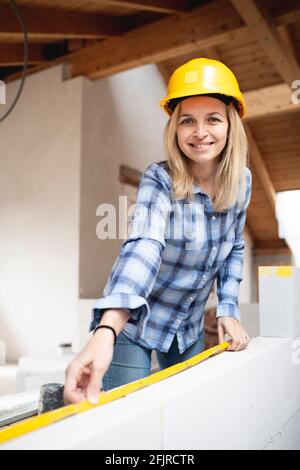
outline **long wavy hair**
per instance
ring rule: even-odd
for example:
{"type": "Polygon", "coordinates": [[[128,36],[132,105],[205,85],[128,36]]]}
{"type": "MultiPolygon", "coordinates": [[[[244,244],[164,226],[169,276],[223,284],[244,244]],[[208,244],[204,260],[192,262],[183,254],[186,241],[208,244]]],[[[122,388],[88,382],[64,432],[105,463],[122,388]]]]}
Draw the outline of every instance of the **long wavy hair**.
{"type": "MultiPolygon", "coordinates": [[[[219,163],[217,173],[214,180],[215,197],[213,203],[215,211],[223,211],[237,203],[241,207],[244,201],[246,192],[245,175],[245,168],[248,162],[248,142],[242,121],[232,101],[226,105],[228,125],[227,139],[225,147],[219,156],[219,163]]],[[[176,199],[194,199],[193,184],[195,183],[193,175],[188,164],[189,159],[181,150],[178,144],[177,135],[177,130],[180,106],[180,101],[176,106],[166,125],[164,133],[164,144],[170,175],[173,181],[173,191],[176,199]]]]}

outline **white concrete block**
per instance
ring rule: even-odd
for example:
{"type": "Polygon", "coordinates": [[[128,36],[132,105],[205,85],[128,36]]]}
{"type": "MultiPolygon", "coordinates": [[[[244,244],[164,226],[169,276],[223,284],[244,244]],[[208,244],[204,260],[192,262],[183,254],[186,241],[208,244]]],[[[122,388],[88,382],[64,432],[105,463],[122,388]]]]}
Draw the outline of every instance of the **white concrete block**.
{"type": "Polygon", "coordinates": [[[35,375],[33,374],[28,375],[20,373],[17,374],[17,390],[19,394],[22,391],[32,391],[39,390],[42,385],[49,383],[59,383],[63,384],[65,380],[65,372],[50,372],[48,373],[40,373],[35,375]]]}
{"type": "Polygon", "coordinates": [[[15,394],[16,392],[16,382],[17,368],[17,364],[8,364],[0,366],[0,397],[6,395],[11,394],[15,394]]]}
{"type": "Polygon", "coordinates": [[[257,303],[247,303],[243,304],[239,303],[239,307],[241,315],[241,322],[243,326],[247,332],[250,337],[253,338],[259,336],[259,304],[257,303]]]}
{"type": "Polygon", "coordinates": [[[300,268],[292,266],[266,267],[259,267],[259,299],[260,321],[260,335],[265,336],[294,338],[300,335],[300,268]]]}
{"type": "Polygon", "coordinates": [[[110,450],[116,450],[132,449],[136,450],[145,449],[161,449],[162,442],[161,427],[161,411],[159,403],[146,402],[135,397],[127,397],[106,405],[67,419],[55,424],[23,436],[0,446],[0,450],[57,450],[97,450],[101,449],[110,450]]]}
{"type": "Polygon", "coordinates": [[[268,443],[264,449],[265,450],[291,450],[292,441],[291,430],[291,426],[289,422],[286,426],[273,437],[271,438],[269,443],[268,443]]]}
{"type": "Polygon", "coordinates": [[[266,445],[265,450],[300,450],[300,408],[286,425],[276,435],[270,439],[270,442],[266,445]]]}
{"type": "Polygon", "coordinates": [[[272,436],[276,435],[299,406],[300,400],[300,368],[293,366],[291,359],[291,341],[271,338],[255,338],[251,343],[249,349],[236,353],[223,353],[162,382],[136,393],[139,398],[148,398],[152,400],[160,400],[163,408],[163,449],[263,449],[272,436]]]}
{"type": "Polygon", "coordinates": [[[253,449],[280,448],[295,449],[299,448],[300,422],[300,362],[294,360],[295,344],[299,344],[300,339],[272,338],[253,338],[247,349],[239,352],[225,352],[160,382],[147,387],[124,398],[101,407],[65,420],[5,444],[4,448],[19,449],[183,449],[189,450],[214,449],[253,449]]]}
{"type": "Polygon", "coordinates": [[[64,383],[65,379],[65,370],[75,355],[68,355],[66,356],[61,356],[50,358],[43,357],[39,358],[33,357],[20,357],[17,374],[17,393],[39,389],[44,383],[64,383]]]}
{"type": "Polygon", "coordinates": [[[39,395],[39,390],[34,392],[26,392],[18,394],[13,394],[0,397],[0,426],[4,426],[13,423],[15,419],[20,419],[20,416],[27,417],[31,416],[37,412],[38,407],[39,395]]]}
{"type": "Polygon", "coordinates": [[[6,361],[6,347],[5,342],[0,340],[0,365],[5,365],[6,361]]]}
{"type": "Polygon", "coordinates": [[[291,434],[292,444],[291,449],[296,450],[300,450],[300,407],[297,412],[293,417],[291,421],[291,434]]]}

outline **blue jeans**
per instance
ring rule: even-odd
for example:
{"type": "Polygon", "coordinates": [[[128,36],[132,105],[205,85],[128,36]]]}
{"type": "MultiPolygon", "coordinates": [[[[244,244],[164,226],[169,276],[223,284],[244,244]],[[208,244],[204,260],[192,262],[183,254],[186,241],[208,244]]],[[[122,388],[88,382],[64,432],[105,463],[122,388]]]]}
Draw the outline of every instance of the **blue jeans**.
{"type": "MultiPolygon", "coordinates": [[[[148,376],[150,375],[151,367],[151,350],[143,347],[129,340],[122,331],[118,336],[116,344],[114,348],[113,358],[110,366],[103,378],[103,390],[106,391],[111,389],[148,376]]],[[[157,358],[160,368],[163,369],[184,361],[200,353],[204,350],[204,332],[202,332],[196,342],[186,350],[183,354],[179,354],[177,337],[176,334],[168,352],[164,353],[157,351],[157,358]]]]}

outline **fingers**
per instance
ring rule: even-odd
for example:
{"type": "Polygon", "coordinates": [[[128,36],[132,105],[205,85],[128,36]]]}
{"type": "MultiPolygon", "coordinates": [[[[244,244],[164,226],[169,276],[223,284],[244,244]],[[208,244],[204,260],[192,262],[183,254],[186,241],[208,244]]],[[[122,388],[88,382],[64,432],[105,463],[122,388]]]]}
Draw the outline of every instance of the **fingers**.
{"type": "Polygon", "coordinates": [[[100,389],[101,387],[101,381],[104,374],[104,373],[103,369],[94,365],[91,372],[90,379],[88,384],[86,393],[86,397],[89,402],[94,405],[98,403],[100,389]]]}
{"type": "Polygon", "coordinates": [[[246,348],[250,341],[250,338],[238,320],[230,317],[223,317],[218,319],[218,329],[219,339],[220,343],[224,341],[225,332],[232,338],[230,346],[227,349],[227,351],[239,351],[246,348]]]}
{"type": "Polygon", "coordinates": [[[242,350],[246,348],[250,341],[249,335],[245,334],[242,336],[239,332],[235,332],[231,335],[232,339],[232,342],[229,348],[227,348],[227,351],[238,351],[242,350]]]}
{"type": "Polygon", "coordinates": [[[85,398],[84,390],[81,388],[80,383],[82,380],[83,376],[80,370],[77,369],[75,365],[70,365],[67,369],[66,374],[66,378],[64,390],[64,400],[66,405],[68,404],[77,403],[83,401],[85,398]]]}
{"type": "Polygon", "coordinates": [[[219,344],[222,344],[224,341],[224,331],[223,326],[222,324],[218,322],[218,332],[219,344]]]}
{"type": "Polygon", "coordinates": [[[101,382],[104,375],[108,369],[112,360],[113,354],[113,343],[111,340],[111,336],[109,336],[109,344],[104,340],[99,341],[99,335],[96,339],[94,335],[81,352],[68,367],[66,373],[66,378],[64,390],[64,398],[66,403],[76,403],[82,401],[87,400],[93,405],[98,403],[101,382]]]}

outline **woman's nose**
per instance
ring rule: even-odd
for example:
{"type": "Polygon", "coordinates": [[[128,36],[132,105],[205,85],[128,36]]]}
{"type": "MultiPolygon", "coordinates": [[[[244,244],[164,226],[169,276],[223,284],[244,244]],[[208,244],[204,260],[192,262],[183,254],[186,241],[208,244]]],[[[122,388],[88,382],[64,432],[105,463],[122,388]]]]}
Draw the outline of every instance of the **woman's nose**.
{"type": "Polygon", "coordinates": [[[205,125],[205,123],[197,123],[193,132],[193,135],[197,136],[197,137],[202,139],[203,138],[207,135],[207,129],[205,125]]]}

